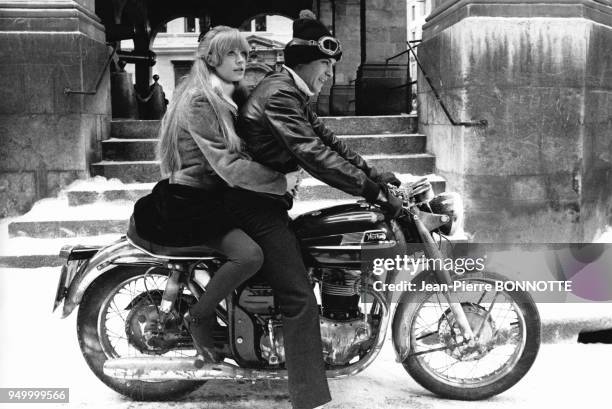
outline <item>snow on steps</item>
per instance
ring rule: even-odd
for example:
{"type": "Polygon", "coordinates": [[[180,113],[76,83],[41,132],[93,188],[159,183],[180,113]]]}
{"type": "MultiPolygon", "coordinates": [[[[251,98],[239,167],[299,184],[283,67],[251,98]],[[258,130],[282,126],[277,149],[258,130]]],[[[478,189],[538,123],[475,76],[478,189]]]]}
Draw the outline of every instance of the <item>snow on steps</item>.
{"type": "MultiPolygon", "coordinates": [[[[117,201],[124,200],[132,202],[149,193],[155,184],[154,182],[146,183],[123,183],[117,179],[108,180],[102,177],[98,176],[91,179],[78,181],[74,183],[64,191],[68,201],[69,205],[74,206],[90,204],[100,201],[117,201]]],[[[351,196],[316,179],[309,177],[303,180],[300,187],[300,191],[298,199],[301,201],[310,200],[325,200],[350,199],[351,196]]],[[[445,191],[445,180],[441,177],[434,174],[426,175],[432,185],[434,192],[439,193],[445,191]]],[[[408,182],[418,177],[409,174],[399,174],[398,177],[403,182],[408,182]]]]}

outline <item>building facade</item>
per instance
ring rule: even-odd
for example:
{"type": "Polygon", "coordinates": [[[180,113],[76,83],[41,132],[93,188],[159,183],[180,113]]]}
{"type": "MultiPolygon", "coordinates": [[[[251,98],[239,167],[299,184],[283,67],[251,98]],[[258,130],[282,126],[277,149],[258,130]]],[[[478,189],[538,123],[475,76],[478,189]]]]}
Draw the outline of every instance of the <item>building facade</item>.
{"type": "MultiPolygon", "coordinates": [[[[367,77],[384,65],[385,59],[405,49],[406,31],[406,4],[404,0],[373,2],[362,0],[228,0],[223,2],[182,0],[165,1],[119,0],[49,0],[44,2],[25,0],[0,0],[0,51],[3,56],[0,67],[4,79],[0,109],[0,217],[23,213],[38,199],[53,195],[76,179],[85,178],[91,174],[92,164],[101,160],[102,142],[110,137],[112,106],[110,73],[115,65],[111,50],[127,39],[132,45],[132,51],[123,53],[121,58],[132,72],[136,93],[143,98],[149,94],[154,71],[166,82],[168,96],[176,79],[175,67],[192,52],[172,43],[171,37],[194,36],[193,30],[218,25],[239,26],[251,22],[246,28],[259,37],[263,15],[297,18],[301,9],[311,9],[340,38],[347,51],[336,68],[334,83],[327,90],[327,113],[341,111],[329,108],[353,106],[346,113],[354,112],[361,97],[365,108],[375,108],[384,114],[388,95],[380,91],[378,99],[364,93],[356,95],[360,77],[369,78],[368,89],[376,91],[378,78],[367,77]],[[170,64],[155,65],[150,51],[155,39],[165,30],[168,35],[159,45],[160,51],[165,46],[170,64]],[[179,32],[173,34],[172,22],[178,18],[188,19],[177,21],[179,32]]],[[[265,19],[266,31],[274,27],[275,22],[265,19]]]]}
{"type": "Polygon", "coordinates": [[[171,36],[169,23],[182,17],[183,35],[195,36],[190,30],[221,24],[238,27],[249,21],[249,36],[271,23],[261,18],[262,14],[297,18],[301,9],[312,9],[342,42],[346,51],[335,69],[334,83],[328,88],[328,112],[332,114],[354,104],[346,113],[382,115],[409,111],[403,90],[407,84],[406,37],[418,39],[417,19],[426,14],[418,54],[436,90],[418,73],[418,130],[426,136],[427,151],[436,156],[436,171],[446,179],[449,189],[460,192],[465,199],[467,229],[479,240],[504,242],[549,241],[590,241],[597,229],[612,222],[612,4],[607,0],[432,0],[429,14],[426,2],[409,3],[405,0],[227,0],[223,2],[183,0],[50,0],[46,1],[0,0],[0,70],[3,80],[0,104],[0,214],[4,216],[25,211],[35,200],[55,194],[62,186],[91,174],[91,164],[100,161],[102,142],[110,137],[111,119],[110,67],[112,46],[129,38],[134,50],[120,57],[133,64],[136,93],[147,95],[156,68],[163,81],[172,76],[167,93],[176,79],[180,58],[169,56],[170,66],[156,66],[150,52],[156,38],[164,29],[171,36]]]}
{"type": "MultiPolygon", "coordinates": [[[[187,74],[197,48],[202,24],[199,18],[191,17],[187,18],[183,17],[168,22],[155,37],[151,50],[156,54],[156,62],[152,69],[152,74],[159,77],[158,81],[166,94],[166,98],[170,100],[175,87],[182,76],[187,74]]],[[[282,63],[282,50],[287,42],[291,39],[292,29],[292,20],[286,17],[278,16],[261,15],[247,21],[240,26],[251,47],[251,62],[263,62],[273,68],[278,63],[282,63]]],[[[134,43],[130,40],[125,40],[120,44],[123,50],[130,51],[134,50],[134,43]]],[[[251,64],[251,72],[246,74],[250,78],[262,69],[258,66],[251,64]]],[[[125,69],[134,76],[135,70],[134,64],[128,64],[125,69]]]]}

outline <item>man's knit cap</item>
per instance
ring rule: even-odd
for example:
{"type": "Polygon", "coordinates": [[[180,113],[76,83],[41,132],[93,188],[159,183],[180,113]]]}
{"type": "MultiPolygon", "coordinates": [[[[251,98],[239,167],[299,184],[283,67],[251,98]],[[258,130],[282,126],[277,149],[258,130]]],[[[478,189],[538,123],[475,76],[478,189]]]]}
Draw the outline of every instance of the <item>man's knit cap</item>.
{"type": "MultiPolygon", "coordinates": [[[[333,37],[329,30],[315,16],[310,10],[302,10],[300,13],[300,18],[293,22],[293,37],[297,39],[318,41],[322,37],[328,36],[333,37]]],[[[305,64],[320,59],[333,58],[339,61],[342,55],[341,49],[335,54],[330,56],[321,51],[317,46],[307,45],[297,45],[289,43],[285,48],[284,52],[285,64],[290,67],[294,67],[300,64],[305,64]]]]}

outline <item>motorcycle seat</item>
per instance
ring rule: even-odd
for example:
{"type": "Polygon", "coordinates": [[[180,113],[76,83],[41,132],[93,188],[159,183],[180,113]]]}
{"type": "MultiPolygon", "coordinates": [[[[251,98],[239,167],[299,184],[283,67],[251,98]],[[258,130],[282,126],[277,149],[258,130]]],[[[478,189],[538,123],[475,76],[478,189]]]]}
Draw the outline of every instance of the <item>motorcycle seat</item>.
{"type": "Polygon", "coordinates": [[[170,260],[197,260],[219,258],[224,258],[223,254],[216,250],[204,245],[188,246],[184,247],[168,246],[158,244],[150,241],[140,236],[137,231],[133,216],[130,219],[128,229],[126,236],[130,243],[139,249],[154,257],[170,260]]]}

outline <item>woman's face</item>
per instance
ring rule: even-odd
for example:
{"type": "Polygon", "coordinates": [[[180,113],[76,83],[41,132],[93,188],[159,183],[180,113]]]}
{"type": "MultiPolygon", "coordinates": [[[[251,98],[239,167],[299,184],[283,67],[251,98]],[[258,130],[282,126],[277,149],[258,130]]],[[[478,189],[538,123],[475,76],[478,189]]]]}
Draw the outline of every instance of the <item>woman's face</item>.
{"type": "Polygon", "coordinates": [[[220,65],[215,68],[217,75],[223,80],[227,82],[236,82],[242,80],[244,76],[247,57],[247,53],[238,49],[228,51],[223,57],[220,65]]]}

